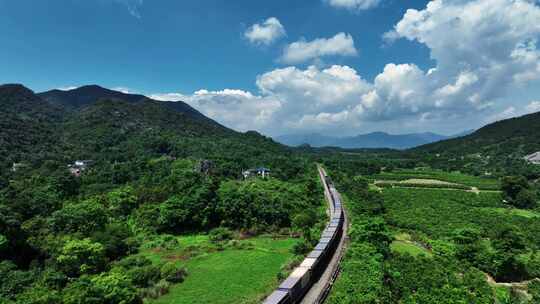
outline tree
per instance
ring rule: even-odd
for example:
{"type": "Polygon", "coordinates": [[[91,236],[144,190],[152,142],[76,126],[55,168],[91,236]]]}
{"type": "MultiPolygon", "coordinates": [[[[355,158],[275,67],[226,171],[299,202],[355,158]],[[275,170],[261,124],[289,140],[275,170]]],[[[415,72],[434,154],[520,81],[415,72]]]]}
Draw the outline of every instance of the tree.
{"type": "Polygon", "coordinates": [[[317,216],[316,214],[313,210],[309,209],[303,212],[298,214],[294,217],[292,222],[293,226],[294,227],[302,231],[302,233],[304,237],[309,242],[312,240],[311,229],[316,223],[317,221],[317,216]]]}
{"type": "Polygon", "coordinates": [[[142,304],[142,299],[138,296],[137,291],[125,275],[115,272],[101,274],[97,276],[83,276],[69,285],[63,292],[63,300],[64,304],[142,304]]]}
{"type": "Polygon", "coordinates": [[[107,214],[102,204],[101,204],[95,199],[91,199],[80,202],[67,204],[60,210],[53,213],[50,220],[51,226],[55,232],[74,233],[78,232],[84,235],[88,235],[93,232],[102,229],[107,221],[107,214]]]}
{"type": "Polygon", "coordinates": [[[513,205],[515,207],[525,209],[534,209],[537,205],[537,193],[531,186],[528,182],[526,178],[522,176],[508,176],[502,179],[501,189],[502,189],[509,204],[513,205]]]}
{"type": "Polygon", "coordinates": [[[358,242],[365,242],[370,243],[377,248],[378,252],[386,256],[389,254],[389,246],[392,241],[392,236],[387,226],[382,218],[377,217],[355,222],[352,226],[350,234],[351,240],[358,242]]]}
{"type": "Polygon", "coordinates": [[[88,238],[80,240],[75,239],[73,240],[68,240],[61,249],[60,254],[56,257],[56,261],[60,269],[69,276],[74,277],[84,274],[89,274],[96,273],[103,269],[106,263],[105,250],[102,244],[93,242],[88,238]]]}
{"type": "Polygon", "coordinates": [[[131,284],[126,275],[114,272],[109,273],[105,273],[92,278],[91,280],[100,297],[104,300],[104,303],[133,304],[138,304],[143,302],[138,295],[137,291],[131,284]]]}
{"type": "Polygon", "coordinates": [[[2,261],[0,264],[0,299],[14,299],[18,293],[22,292],[26,288],[32,284],[35,280],[35,273],[31,271],[26,271],[18,270],[16,265],[10,261],[2,261]]]}
{"type": "Polygon", "coordinates": [[[501,189],[504,193],[508,199],[513,200],[515,199],[520,191],[524,189],[528,189],[529,185],[526,178],[522,176],[507,176],[502,179],[501,184],[501,189]]]}
{"type": "Polygon", "coordinates": [[[106,255],[110,260],[115,260],[129,254],[135,253],[139,244],[128,226],[121,222],[114,222],[107,225],[104,230],[96,232],[92,234],[92,240],[103,245],[105,249],[106,255]]]}
{"type": "Polygon", "coordinates": [[[533,190],[523,189],[517,194],[517,195],[514,201],[514,205],[518,208],[525,209],[532,209],[536,208],[537,204],[537,194],[533,190]]]}
{"type": "Polygon", "coordinates": [[[126,216],[130,214],[132,210],[137,207],[137,197],[135,196],[133,188],[129,186],[125,186],[127,187],[120,188],[110,192],[106,195],[106,200],[109,209],[112,215],[117,216],[126,216]]]}
{"type": "Polygon", "coordinates": [[[58,291],[49,289],[42,286],[33,286],[17,296],[16,301],[17,304],[55,304],[62,303],[62,299],[60,294],[58,291]]]}

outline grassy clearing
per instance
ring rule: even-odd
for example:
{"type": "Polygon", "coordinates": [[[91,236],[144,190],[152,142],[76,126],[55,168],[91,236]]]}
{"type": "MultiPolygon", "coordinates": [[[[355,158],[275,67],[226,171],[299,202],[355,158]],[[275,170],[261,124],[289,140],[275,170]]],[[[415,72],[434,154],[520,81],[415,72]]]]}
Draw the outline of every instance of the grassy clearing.
{"type": "MultiPolygon", "coordinates": [[[[143,253],[157,261],[165,259],[175,259],[187,268],[188,276],[184,282],[173,286],[167,294],[155,300],[150,300],[146,303],[157,304],[171,303],[200,304],[213,303],[217,304],[240,303],[257,303],[278,284],[276,276],[280,269],[291,260],[292,256],[290,249],[298,240],[289,238],[276,240],[269,237],[259,237],[238,242],[245,246],[226,248],[221,251],[213,251],[201,253],[186,260],[181,260],[186,254],[186,249],[163,251],[148,250],[143,253]]],[[[179,239],[182,246],[208,246],[208,240],[206,236],[192,236],[179,239]]]]}
{"type": "Polygon", "coordinates": [[[422,255],[432,256],[431,252],[420,246],[411,242],[396,240],[391,243],[390,247],[392,251],[392,252],[403,253],[407,253],[413,256],[417,256],[422,255]]]}
{"type": "Polygon", "coordinates": [[[397,241],[411,241],[411,235],[409,233],[401,232],[394,235],[394,239],[397,241]]]}
{"type": "Polygon", "coordinates": [[[536,218],[540,218],[540,214],[537,212],[529,210],[512,208],[489,208],[492,210],[498,213],[508,215],[512,215],[524,217],[530,219],[536,218]]]}
{"type": "Polygon", "coordinates": [[[500,183],[497,179],[472,176],[456,172],[447,172],[436,170],[430,170],[424,169],[422,170],[397,170],[390,172],[383,172],[373,176],[373,179],[378,180],[388,180],[401,181],[414,179],[427,180],[433,180],[455,184],[465,185],[471,187],[476,187],[481,190],[500,190],[500,183]]]}

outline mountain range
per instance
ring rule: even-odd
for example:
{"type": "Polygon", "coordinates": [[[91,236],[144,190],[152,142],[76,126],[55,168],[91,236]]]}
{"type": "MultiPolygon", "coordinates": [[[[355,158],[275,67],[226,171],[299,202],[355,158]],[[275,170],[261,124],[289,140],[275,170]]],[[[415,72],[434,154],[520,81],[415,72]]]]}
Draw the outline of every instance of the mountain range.
{"type": "MultiPolygon", "coordinates": [[[[92,85],[66,91],[53,90],[37,94],[20,84],[0,85],[0,127],[3,131],[0,135],[0,158],[5,164],[35,157],[46,159],[52,154],[75,158],[102,156],[133,148],[129,145],[158,146],[175,145],[191,152],[196,149],[200,155],[211,154],[212,149],[225,149],[245,154],[255,148],[259,154],[261,145],[266,153],[290,153],[291,150],[254,131],[242,133],[230,129],[205,116],[184,102],[166,102],[153,100],[142,95],[123,93],[92,85]]],[[[379,132],[347,137],[332,137],[319,134],[290,135],[275,137],[276,141],[291,146],[309,145],[313,147],[374,148],[411,149],[407,152],[456,156],[479,153],[502,159],[510,155],[519,160],[528,153],[540,151],[540,112],[496,122],[473,132],[469,131],[453,136],[446,136],[433,133],[418,133],[395,135],[379,132]]]]}
{"type": "Polygon", "coordinates": [[[279,142],[291,146],[298,146],[306,144],[315,147],[337,147],[350,149],[363,148],[387,148],[403,150],[452,138],[460,137],[471,133],[474,131],[466,131],[459,134],[448,136],[428,132],[424,133],[416,133],[396,135],[390,134],[383,132],[375,132],[347,137],[339,137],[327,136],[316,133],[287,135],[279,136],[273,138],[279,142]]]}
{"type": "Polygon", "coordinates": [[[264,164],[275,155],[288,155],[290,149],[254,131],[242,133],[228,128],[205,116],[184,102],[172,102],[156,101],[142,95],[127,94],[92,85],[66,91],[54,90],[37,94],[20,84],[0,85],[0,170],[7,170],[13,163],[24,162],[38,166],[48,160],[64,163],[76,159],[89,159],[112,163],[119,163],[146,155],[170,155],[181,157],[189,156],[204,159],[219,159],[226,163],[232,175],[244,168],[264,164]]]}

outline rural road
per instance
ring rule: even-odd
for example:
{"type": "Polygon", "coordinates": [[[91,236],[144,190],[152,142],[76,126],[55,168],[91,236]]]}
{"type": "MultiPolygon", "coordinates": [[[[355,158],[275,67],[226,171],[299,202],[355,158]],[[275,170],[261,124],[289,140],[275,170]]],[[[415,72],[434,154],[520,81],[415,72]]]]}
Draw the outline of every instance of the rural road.
{"type": "MultiPolygon", "coordinates": [[[[348,222],[346,213],[343,207],[344,216],[345,218],[343,228],[343,236],[328,266],[320,278],[311,288],[300,303],[303,304],[316,304],[323,303],[330,291],[334,282],[338,275],[340,270],[340,263],[346,248],[348,241],[347,231],[348,227],[348,222]]],[[[325,172],[323,168],[319,166],[318,168],[321,181],[324,186],[325,197],[329,205],[330,211],[332,213],[334,208],[329,190],[324,180],[325,172]]]]}

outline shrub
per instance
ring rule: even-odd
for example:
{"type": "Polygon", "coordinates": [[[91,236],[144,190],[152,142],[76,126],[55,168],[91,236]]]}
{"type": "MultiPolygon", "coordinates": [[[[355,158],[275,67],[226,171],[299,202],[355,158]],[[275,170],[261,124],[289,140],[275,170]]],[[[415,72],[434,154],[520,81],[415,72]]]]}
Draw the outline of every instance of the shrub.
{"type": "Polygon", "coordinates": [[[170,262],[166,262],[161,268],[161,278],[169,282],[174,283],[178,283],[183,282],[184,279],[187,274],[187,272],[185,268],[180,266],[178,266],[174,263],[170,262]]]}
{"type": "Polygon", "coordinates": [[[302,239],[301,241],[296,243],[293,247],[292,250],[293,254],[298,255],[304,255],[308,253],[313,247],[310,241],[306,240],[307,239],[302,239]]]}
{"type": "Polygon", "coordinates": [[[160,297],[168,293],[171,283],[165,280],[161,280],[153,286],[146,288],[140,290],[139,295],[142,298],[148,298],[155,299],[160,297]]]}
{"type": "Polygon", "coordinates": [[[142,304],[142,300],[126,275],[115,272],[105,273],[98,276],[84,276],[70,284],[63,292],[63,300],[64,304],[107,304],[111,303],[128,304],[142,304]]]}
{"type": "Polygon", "coordinates": [[[18,304],[56,304],[61,303],[61,296],[58,291],[49,289],[39,286],[35,286],[28,289],[24,292],[18,295],[16,302],[18,304]]]}
{"type": "Polygon", "coordinates": [[[228,229],[223,227],[219,227],[214,229],[210,231],[209,236],[209,238],[212,243],[218,243],[227,241],[233,239],[233,235],[234,236],[233,232],[228,229]]]}
{"type": "Polygon", "coordinates": [[[180,243],[179,243],[177,238],[173,235],[165,234],[161,234],[163,235],[158,235],[154,237],[149,241],[148,241],[142,245],[143,250],[144,249],[161,248],[167,250],[177,249],[179,247],[180,243]]]}
{"type": "Polygon", "coordinates": [[[528,284],[528,289],[529,293],[532,297],[533,301],[533,303],[540,303],[540,281],[538,280],[534,280],[528,284]]]}
{"type": "Polygon", "coordinates": [[[135,286],[139,287],[139,288],[151,286],[155,284],[160,280],[161,276],[161,272],[159,267],[154,265],[143,265],[145,266],[135,267],[127,270],[126,273],[127,276],[135,286]]]}

